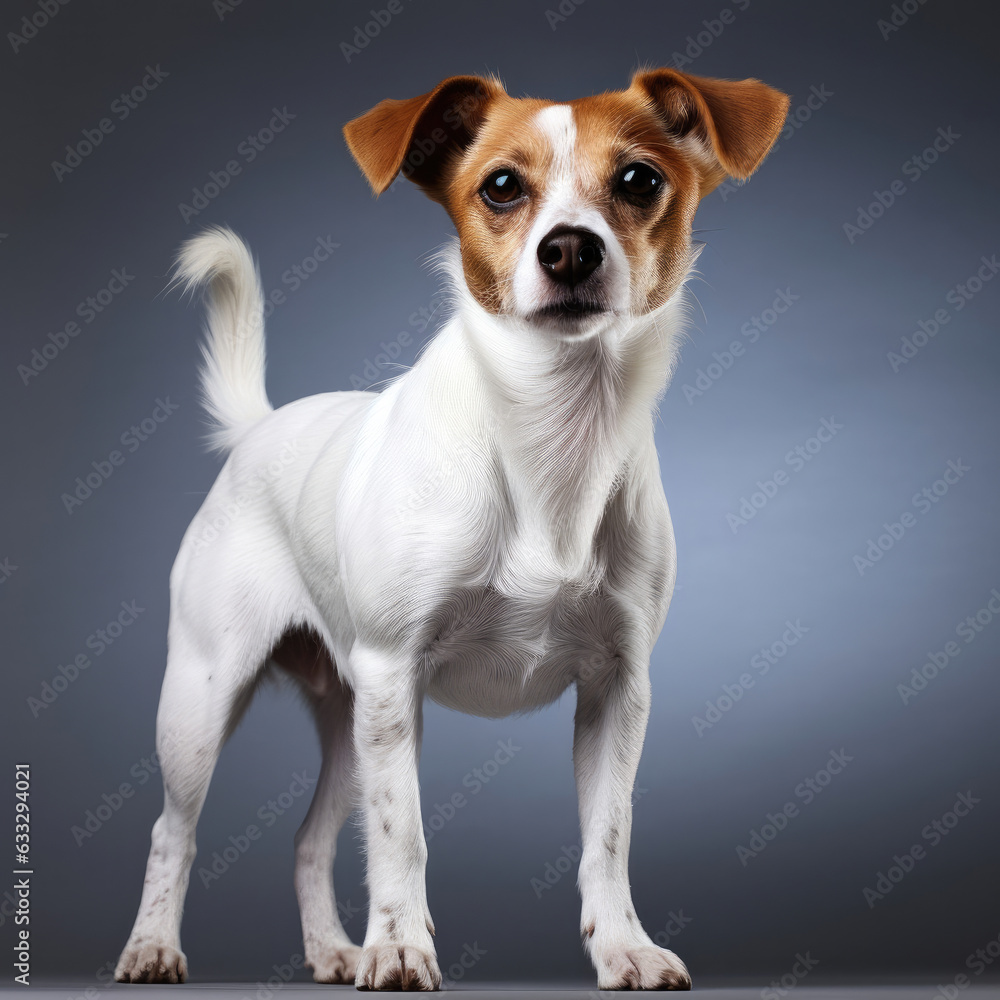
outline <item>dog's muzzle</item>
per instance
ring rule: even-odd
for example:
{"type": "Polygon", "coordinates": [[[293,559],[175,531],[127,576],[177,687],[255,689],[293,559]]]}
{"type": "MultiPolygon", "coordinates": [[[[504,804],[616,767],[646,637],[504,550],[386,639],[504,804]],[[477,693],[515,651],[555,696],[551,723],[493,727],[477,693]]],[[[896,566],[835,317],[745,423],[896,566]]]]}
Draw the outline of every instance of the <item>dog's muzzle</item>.
{"type": "Polygon", "coordinates": [[[607,310],[602,279],[607,248],[600,236],[590,230],[565,226],[553,228],[540,242],[537,251],[538,263],[551,284],[550,303],[535,311],[534,317],[572,322],[607,310]]]}

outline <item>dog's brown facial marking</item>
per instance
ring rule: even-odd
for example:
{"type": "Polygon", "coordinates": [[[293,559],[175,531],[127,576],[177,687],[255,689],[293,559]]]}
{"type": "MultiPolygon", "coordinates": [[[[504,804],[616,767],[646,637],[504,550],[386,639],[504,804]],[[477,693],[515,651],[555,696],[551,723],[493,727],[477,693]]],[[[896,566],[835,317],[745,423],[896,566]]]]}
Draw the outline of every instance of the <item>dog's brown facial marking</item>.
{"type": "Polygon", "coordinates": [[[779,133],[787,109],[788,97],[756,80],[722,81],[662,69],[637,72],[629,88],[563,103],[509,97],[496,80],[473,77],[449,78],[427,95],[407,101],[386,101],[344,128],[349,146],[376,192],[381,192],[401,170],[447,209],[459,233],[465,280],[473,296],[487,311],[570,332],[595,330],[611,316],[644,316],[675,295],[691,267],[691,226],[698,202],[727,176],[746,177],[759,165],[779,133]]]}
{"type": "Polygon", "coordinates": [[[501,97],[492,100],[476,138],[456,161],[441,198],[459,232],[465,278],[475,298],[490,312],[525,316],[576,294],[605,312],[645,314],[673,295],[688,270],[691,221],[698,201],[700,177],[676,141],[671,141],[647,97],[634,92],[618,92],[563,104],[501,97]],[[570,290],[551,281],[538,254],[546,235],[560,229],[592,232],[602,244],[600,265],[570,290]]]}
{"type": "Polygon", "coordinates": [[[493,313],[509,312],[513,307],[511,284],[513,270],[525,246],[543,200],[554,154],[543,132],[532,125],[534,118],[552,102],[511,98],[504,94],[491,100],[482,125],[471,145],[456,159],[440,198],[455,224],[460,240],[464,273],[470,291],[484,308],[493,313]]]}
{"type": "Polygon", "coordinates": [[[693,218],[699,201],[700,174],[680,142],[669,135],[655,109],[645,95],[631,89],[572,102],[577,133],[576,151],[582,193],[601,213],[619,242],[629,267],[630,287],[628,306],[632,315],[642,315],[662,305],[677,291],[690,265],[690,238],[693,218]]]}

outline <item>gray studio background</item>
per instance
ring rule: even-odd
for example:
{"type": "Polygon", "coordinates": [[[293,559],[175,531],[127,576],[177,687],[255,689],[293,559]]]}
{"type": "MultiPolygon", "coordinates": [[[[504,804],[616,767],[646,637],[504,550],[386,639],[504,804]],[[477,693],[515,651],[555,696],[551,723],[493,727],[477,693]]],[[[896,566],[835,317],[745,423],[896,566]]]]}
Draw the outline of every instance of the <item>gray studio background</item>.
{"type": "MultiPolygon", "coordinates": [[[[499,71],[511,93],[565,99],[626,85],[632,68],[694,54],[684,68],[703,75],[756,76],[791,93],[800,118],[751,183],[710,195],[697,218],[706,246],[692,289],[701,303],[656,432],[681,561],[676,595],[653,662],[654,706],[638,779],[631,861],[636,906],[647,930],[685,957],[697,983],[730,977],[763,988],[810,953],[810,982],[922,977],[945,985],[970,972],[965,958],[999,938],[997,657],[1000,645],[997,503],[998,280],[970,279],[997,252],[996,8],[969,2],[807,4],[766,0],[456,3],[408,0],[365,48],[344,55],[374,3],[70,2],[23,43],[0,42],[4,154],[0,162],[0,410],[4,432],[0,590],[4,650],[2,760],[33,765],[34,972],[100,988],[132,924],[161,789],[148,761],[165,650],[168,572],[182,533],[220,468],[203,450],[195,380],[201,312],[163,289],[176,246],[206,223],[229,223],[251,242],[267,289],[287,292],[268,321],[269,391],[274,403],[388,377],[412,361],[442,315],[426,258],[452,231],[442,210],[402,183],[375,203],[344,147],[340,125],[385,97],[412,97],[451,73],[499,71]],[[127,460],[70,514],[61,498],[117,448],[127,460]],[[187,222],[179,208],[234,158],[242,171],[187,222]],[[960,652],[912,697],[897,689],[950,641],[960,652]],[[142,612],[99,656],[87,640],[134,600],[142,612]],[[107,286],[115,269],[135,277],[87,324],[76,307],[107,286]],[[880,900],[863,894],[917,843],[926,852],[880,900]],[[114,128],[68,173],[52,167],[105,117],[114,128]],[[736,851],[791,801],[799,810],[754,857],[736,851]],[[295,116],[250,163],[240,143],[269,124],[276,108],[295,116]],[[20,369],[74,318],[81,328],[36,376],[20,369]],[[283,275],[311,255],[321,237],[340,245],[298,288],[283,275]],[[130,452],[120,443],[161,401],[177,408],[130,452]],[[41,693],[81,652],[92,664],[46,704],[41,693]],[[968,792],[979,802],[934,842],[934,826],[968,792]],[[890,525],[900,535],[872,566],[855,563],[890,525]],[[133,108],[114,102],[146,78],[151,66],[161,81],[133,108]],[[730,520],[761,486],[773,493],[744,525],[730,520]],[[892,205],[859,221],[859,211],[895,189],[892,205]],[[727,369],[718,361],[736,340],[745,350],[727,369]],[[822,778],[832,751],[852,759],[822,778]],[[781,315],[765,313],[782,293],[793,302],[781,315]]],[[[592,977],[579,945],[574,858],[578,837],[571,764],[572,692],[536,716],[484,722],[428,706],[421,784],[426,820],[458,790],[468,802],[430,838],[429,895],[445,972],[471,946],[481,954],[463,981],[592,977]],[[518,749],[475,794],[466,776],[493,758],[500,740],[518,749]]],[[[308,800],[289,792],[281,815],[266,805],[318,771],[318,747],[303,709],[288,689],[266,688],[222,756],[203,816],[182,936],[194,979],[264,979],[302,950],[292,879],[292,838],[308,800]],[[207,886],[199,875],[264,810],[275,815],[263,836],[207,886]]],[[[342,833],[335,880],[356,941],[363,937],[365,897],[357,827],[342,833]]],[[[16,34],[38,4],[7,0],[0,28],[16,34]]]]}

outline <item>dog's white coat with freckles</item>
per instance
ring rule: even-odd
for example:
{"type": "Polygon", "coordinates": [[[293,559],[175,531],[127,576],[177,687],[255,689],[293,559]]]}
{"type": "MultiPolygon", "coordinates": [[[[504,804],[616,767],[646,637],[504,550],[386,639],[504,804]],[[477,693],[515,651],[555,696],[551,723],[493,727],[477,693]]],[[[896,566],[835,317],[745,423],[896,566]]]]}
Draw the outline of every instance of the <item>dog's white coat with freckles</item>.
{"type": "MultiPolygon", "coordinates": [[[[138,917],[115,974],[126,982],[178,982],[187,976],[178,930],[195,848],[195,828],[219,750],[238,722],[265,670],[283,667],[300,681],[322,737],[323,764],[313,803],[296,839],[296,876],[307,961],[319,982],[357,982],[358,987],[435,989],[440,983],[424,881],[425,856],[417,774],[423,698],[482,716],[501,716],[546,705],[575,684],[577,701],[574,747],[582,838],[579,878],[582,934],[602,988],[690,988],[681,959],[651,942],[634,913],[627,874],[632,790],[650,706],[649,659],[666,614],[675,577],[674,542],[653,438],[654,409],[675,364],[685,276],[693,262],[688,223],[698,196],[728,172],[743,176],[763,157],[775,137],[747,111],[736,125],[702,120],[721,100],[707,81],[663,69],[623,94],[664,133],[657,220],[683,210],[683,239],[662,235],[640,209],[607,206],[618,196],[580,148],[582,127],[595,131],[586,106],[550,104],[525,111],[520,135],[541,169],[511,216],[443,191],[439,174],[455,185],[485,152],[491,117],[516,113],[491,80],[472,96],[455,156],[418,180],[453,213],[494,213],[460,220],[462,243],[441,255],[453,298],[452,315],[411,368],[380,393],[338,392],[306,398],[272,411],[264,390],[263,295],[250,252],[229,230],[209,230],[182,249],[177,278],[187,286],[209,285],[203,388],[217,446],[230,456],[184,538],[172,572],[168,659],[156,724],[166,803],[156,823],[138,917]],[[331,877],[337,832],[355,807],[363,810],[371,910],[363,949],[350,942],[338,918],[331,877]],[[598,310],[577,315],[570,306],[577,287],[559,285],[538,261],[548,234],[571,229],[598,247],[598,268],[585,281],[598,310]],[[522,227],[510,238],[518,250],[481,287],[471,280],[471,225],[522,227]],[[635,259],[638,238],[647,239],[663,260],[635,259]],[[764,130],[738,150],[739,130],[764,130]],[[569,301],[565,315],[537,312],[569,301]],[[686,116],[671,138],[670,116],[686,116]]],[[[393,106],[365,127],[388,148],[401,115],[400,161],[447,81],[413,111],[393,106]]],[[[358,139],[351,147],[376,190],[398,172],[358,139]]],[[[771,101],[784,113],[780,95],[751,80],[760,90],[735,102],[771,101]]]]}

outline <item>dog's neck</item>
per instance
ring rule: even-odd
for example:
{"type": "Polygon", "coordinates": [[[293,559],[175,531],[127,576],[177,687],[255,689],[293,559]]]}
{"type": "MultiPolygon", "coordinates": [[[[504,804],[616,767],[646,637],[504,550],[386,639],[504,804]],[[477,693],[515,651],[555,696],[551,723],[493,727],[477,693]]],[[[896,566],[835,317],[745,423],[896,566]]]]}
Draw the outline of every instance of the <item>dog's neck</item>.
{"type": "Polygon", "coordinates": [[[488,422],[496,439],[496,451],[520,525],[536,543],[546,541],[560,567],[582,569],[592,554],[595,535],[610,498],[618,488],[634,488],[634,465],[651,455],[654,412],[675,364],[682,305],[680,293],[654,313],[641,318],[613,318],[603,332],[583,340],[560,339],[556,333],[485,312],[462,287],[458,292],[454,321],[473,361],[488,422]]]}

